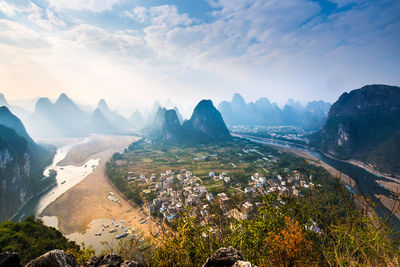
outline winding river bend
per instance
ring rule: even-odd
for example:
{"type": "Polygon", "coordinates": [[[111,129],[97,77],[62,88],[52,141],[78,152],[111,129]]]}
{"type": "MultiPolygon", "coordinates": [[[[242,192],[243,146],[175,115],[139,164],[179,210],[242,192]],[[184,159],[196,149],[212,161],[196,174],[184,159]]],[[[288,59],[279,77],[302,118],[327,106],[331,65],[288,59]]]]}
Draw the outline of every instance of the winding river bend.
{"type": "Polygon", "coordinates": [[[50,170],[54,169],[57,173],[56,178],[56,184],[45,191],[29,200],[13,218],[14,221],[21,221],[25,217],[29,215],[35,215],[37,218],[45,208],[65,192],[81,181],[97,167],[99,163],[99,159],[90,159],[81,166],[72,166],[74,165],[61,166],[57,165],[60,161],[64,159],[73,146],[85,143],[89,139],[84,139],[83,141],[73,144],[63,146],[58,149],[51,165],[48,166],[44,171],[44,175],[48,176],[50,170]]]}
{"type": "MultiPolygon", "coordinates": [[[[383,186],[376,182],[377,179],[390,182],[390,180],[378,175],[376,175],[362,168],[347,162],[331,158],[320,152],[307,148],[306,146],[293,144],[288,142],[280,141],[266,138],[256,137],[245,135],[235,135],[244,138],[254,142],[268,145],[280,148],[289,148],[299,150],[327,164],[358,182],[358,185],[354,188],[347,187],[352,193],[359,194],[364,194],[376,204],[376,208],[378,215],[384,218],[390,214],[390,210],[383,205],[376,196],[377,195],[392,196],[392,192],[383,186]]],[[[396,231],[400,231],[400,219],[393,215],[389,221],[389,222],[396,231]]]]}

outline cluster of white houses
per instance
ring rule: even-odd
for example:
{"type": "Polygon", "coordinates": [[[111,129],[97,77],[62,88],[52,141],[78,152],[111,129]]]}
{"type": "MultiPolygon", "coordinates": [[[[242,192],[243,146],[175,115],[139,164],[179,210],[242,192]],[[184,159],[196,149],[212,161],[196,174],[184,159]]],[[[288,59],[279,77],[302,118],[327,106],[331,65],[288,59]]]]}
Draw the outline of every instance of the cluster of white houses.
{"type": "MultiPolygon", "coordinates": [[[[144,209],[150,214],[154,214],[160,212],[165,220],[170,221],[176,219],[179,213],[186,207],[190,207],[190,212],[195,215],[200,216],[207,222],[210,212],[210,205],[217,205],[223,212],[225,216],[230,216],[239,219],[247,219],[251,214],[261,203],[254,203],[253,198],[259,195],[266,195],[274,191],[284,194],[290,194],[298,196],[302,195],[301,188],[312,188],[315,186],[311,181],[313,177],[307,177],[308,182],[303,175],[296,171],[284,170],[288,173],[283,177],[277,174],[276,178],[268,179],[256,173],[249,177],[248,185],[244,190],[248,197],[246,201],[238,206],[233,206],[229,197],[224,192],[220,193],[215,196],[207,191],[206,187],[202,185],[201,179],[195,176],[189,170],[183,169],[179,171],[168,170],[164,173],[162,173],[157,177],[155,173],[147,177],[143,173],[136,177],[132,177],[133,172],[128,172],[127,181],[138,181],[143,183],[150,184],[148,189],[143,191],[144,195],[152,192],[156,193],[156,197],[150,201],[144,204],[144,209]]],[[[229,184],[231,180],[227,173],[221,173],[217,175],[213,172],[209,172],[209,176],[229,184]]],[[[238,188],[235,189],[242,191],[238,188]]]]}

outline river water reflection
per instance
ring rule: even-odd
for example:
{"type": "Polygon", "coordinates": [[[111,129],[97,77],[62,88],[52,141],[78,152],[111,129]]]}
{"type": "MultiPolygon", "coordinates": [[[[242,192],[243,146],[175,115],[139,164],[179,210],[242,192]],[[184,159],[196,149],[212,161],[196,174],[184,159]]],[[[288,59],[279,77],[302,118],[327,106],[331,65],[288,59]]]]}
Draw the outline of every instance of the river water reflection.
{"type": "Polygon", "coordinates": [[[88,138],[83,141],[78,143],[65,146],[58,149],[51,165],[46,168],[44,172],[44,176],[48,176],[50,170],[52,169],[57,172],[56,179],[56,184],[41,194],[29,200],[13,219],[15,221],[19,221],[29,215],[34,215],[38,217],[44,209],[66,191],[81,181],[97,167],[99,163],[99,159],[91,159],[80,166],[66,165],[68,166],[61,166],[57,165],[60,161],[64,159],[73,146],[87,142],[88,138]]]}

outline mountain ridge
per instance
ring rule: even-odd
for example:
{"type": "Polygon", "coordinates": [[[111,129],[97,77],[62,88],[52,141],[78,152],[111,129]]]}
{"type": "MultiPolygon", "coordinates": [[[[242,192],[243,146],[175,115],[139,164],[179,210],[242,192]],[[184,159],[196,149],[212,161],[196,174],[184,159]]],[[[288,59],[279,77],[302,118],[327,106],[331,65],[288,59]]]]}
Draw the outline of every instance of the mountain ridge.
{"type": "MultiPolygon", "coordinates": [[[[389,166],[388,161],[377,164],[376,159],[377,154],[373,156],[375,152],[381,155],[385,154],[390,147],[386,146],[379,148],[385,142],[396,135],[400,130],[400,87],[377,84],[372,84],[342,94],[336,102],[332,105],[326,122],[322,130],[311,136],[311,145],[319,149],[336,157],[346,159],[352,158],[366,162],[373,166],[382,166],[377,169],[395,171],[389,166]]],[[[390,154],[400,156],[400,151],[396,151],[390,154]]],[[[391,141],[397,143],[397,137],[391,141]]]]}

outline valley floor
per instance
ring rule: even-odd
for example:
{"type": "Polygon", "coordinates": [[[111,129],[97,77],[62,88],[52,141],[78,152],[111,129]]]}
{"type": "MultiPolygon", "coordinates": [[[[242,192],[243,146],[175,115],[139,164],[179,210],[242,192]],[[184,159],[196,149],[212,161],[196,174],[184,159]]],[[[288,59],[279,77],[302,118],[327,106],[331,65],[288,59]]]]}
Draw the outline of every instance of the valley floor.
{"type": "MultiPolygon", "coordinates": [[[[118,220],[124,220],[127,224],[132,225],[135,229],[147,232],[156,232],[157,225],[150,218],[147,224],[140,224],[139,220],[146,216],[134,204],[129,202],[115,189],[109,181],[105,173],[105,166],[107,161],[111,158],[114,153],[122,151],[134,141],[138,139],[137,137],[117,136],[92,136],[88,142],[76,146],[72,148],[63,161],[59,162],[62,166],[69,165],[81,165],[90,159],[100,159],[99,165],[94,171],[78,184],[67,191],[58,198],[52,203],[42,212],[41,216],[56,216],[58,219],[58,227],[62,233],[66,235],[79,232],[83,233],[93,221],[101,219],[118,220]],[[115,198],[119,199],[120,203],[111,201],[108,197],[108,192],[113,192],[115,198]]],[[[80,235],[75,235],[78,239],[80,235]]]]}

